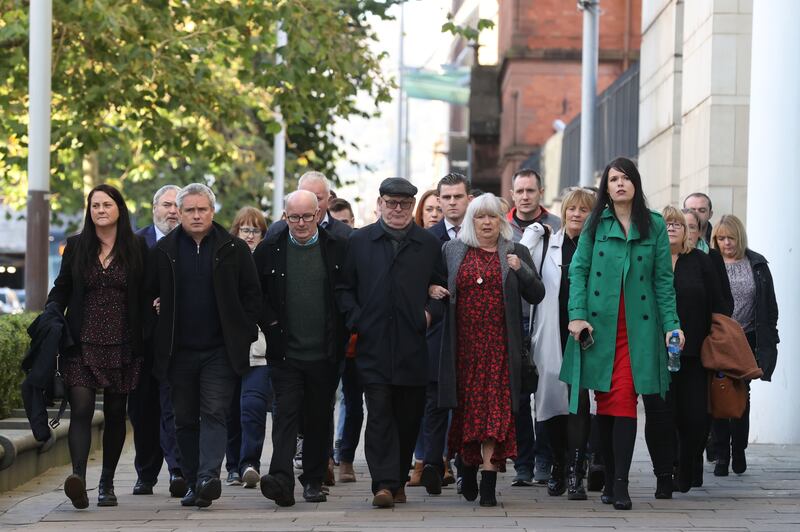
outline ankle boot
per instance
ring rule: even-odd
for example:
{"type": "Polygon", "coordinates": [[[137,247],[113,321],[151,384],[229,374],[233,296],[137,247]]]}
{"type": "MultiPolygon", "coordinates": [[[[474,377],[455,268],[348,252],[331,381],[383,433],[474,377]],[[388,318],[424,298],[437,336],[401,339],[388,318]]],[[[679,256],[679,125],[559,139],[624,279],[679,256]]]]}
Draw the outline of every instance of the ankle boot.
{"type": "Polygon", "coordinates": [[[567,489],[565,478],[565,472],[563,458],[554,456],[554,459],[551,471],[551,476],[547,483],[547,487],[548,495],[553,496],[561,496],[567,489]]]}
{"type": "Polygon", "coordinates": [[[98,506],[105,507],[117,506],[118,503],[114,491],[113,479],[109,478],[101,478],[98,487],[98,506]]]}
{"type": "Polygon", "coordinates": [[[628,480],[626,479],[618,478],[614,480],[614,508],[618,510],[630,510],[632,507],[632,503],[628,491],[628,480]]]}
{"type": "Polygon", "coordinates": [[[603,489],[605,478],[605,467],[599,453],[591,453],[588,458],[588,465],[587,484],[586,489],[589,491],[600,491],[603,489]]]}
{"type": "Polygon", "coordinates": [[[605,471],[604,482],[603,488],[601,496],[601,502],[604,504],[612,504],[615,502],[614,495],[614,485],[613,472],[610,467],[606,467],[605,471]]]}
{"type": "Polygon", "coordinates": [[[583,484],[584,470],[584,456],[580,449],[574,449],[570,454],[570,462],[568,467],[567,482],[567,490],[568,500],[587,500],[587,495],[583,484]]]}
{"type": "Polygon", "coordinates": [[[657,475],[657,484],[655,494],[655,499],[671,499],[673,491],[673,476],[671,473],[657,475]]]}
{"type": "Polygon", "coordinates": [[[481,472],[481,479],[479,491],[480,491],[480,499],[479,504],[483,507],[492,507],[497,506],[497,500],[495,491],[496,489],[497,471],[487,471],[485,470],[481,472]]]}
{"type": "Polygon", "coordinates": [[[479,489],[477,479],[478,466],[468,466],[464,465],[458,470],[462,475],[462,489],[461,493],[467,501],[473,502],[478,497],[479,489]]]}

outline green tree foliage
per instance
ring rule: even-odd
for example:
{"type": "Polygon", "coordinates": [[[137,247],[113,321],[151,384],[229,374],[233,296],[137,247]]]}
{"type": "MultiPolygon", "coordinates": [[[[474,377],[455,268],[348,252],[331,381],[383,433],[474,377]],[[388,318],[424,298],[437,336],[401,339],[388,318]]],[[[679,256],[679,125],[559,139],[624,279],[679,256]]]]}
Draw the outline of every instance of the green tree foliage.
{"type": "MultiPolygon", "coordinates": [[[[213,185],[222,202],[219,221],[228,222],[239,207],[250,204],[266,208],[271,194],[272,137],[279,130],[275,110],[279,106],[287,127],[287,173],[293,177],[310,167],[332,173],[334,162],[345,155],[343,140],[334,136],[334,121],[367,114],[356,106],[356,95],[362,91],[378,103],[388,101],[392,82],[381,73],[378,56],[369,50],[369,41],[377,39],[370,25],[371,17],[389,18],[387,9],[401,0],[60,0],[53,2],[51,206],[55,215],[81,211],[85,191],[100,180],[121,187],[132,210],[146,220],[153,191],[163,184],[204,181],[213,185]],[[276,31],[279,20],[288,37],[288,46],[277,48],[276,31]],[[284,59],[279,65],[275,59],[278,52],[284,59]]],[[[15,208],[24,205],[26,190],[28,66],[28,0],[0,0],[0,197],[15,208]]]]}

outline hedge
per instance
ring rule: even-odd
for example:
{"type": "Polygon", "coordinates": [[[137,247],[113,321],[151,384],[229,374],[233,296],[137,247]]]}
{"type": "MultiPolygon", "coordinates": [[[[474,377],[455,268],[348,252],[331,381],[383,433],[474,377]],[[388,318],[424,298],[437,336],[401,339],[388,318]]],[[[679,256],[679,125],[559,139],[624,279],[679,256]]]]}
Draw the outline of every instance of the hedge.
{"type": "Polygon", "coordinates": [[[24,374],[20,367],[21,362],[30,343],[30,339],[27,333],[27,328],[37,315],[36,313],[21,313],[23,314],[5,315],[0,316],[0,418],[6,417],[12,409],[22,406],[20,387],[24,374]]]}

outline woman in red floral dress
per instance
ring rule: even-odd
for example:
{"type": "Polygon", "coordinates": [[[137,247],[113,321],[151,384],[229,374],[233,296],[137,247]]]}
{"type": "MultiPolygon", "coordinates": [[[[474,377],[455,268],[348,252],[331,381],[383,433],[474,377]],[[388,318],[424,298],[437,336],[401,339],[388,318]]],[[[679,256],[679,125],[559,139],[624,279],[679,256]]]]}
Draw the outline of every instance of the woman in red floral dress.
{"type": "Polygon", "coordinates": [[[484,194],[474,200],[468,208],[459,238],[446,243],[443,251],[448,270],[448,289],[431,287],[432,297],[450,296],[446,338],[442,348],[439,380],[440,408],[455,408],[448,439],[449,454],[459,454],[462,462],[462,493],[467,500],[474,501],[479,492],[481,506],[497,505],[495,493],[497,471],[504,471],[506,460],[515,457],[517,452],[514,419],[521,382],[522,336],[521,297],[534,304],[543,299],[544,287],[536,274],[527,248],[510,241],[511,229],[503,214],[501,201],[492,194],[484,194]],[[478,466],[483,466],[480,488],[477,482],[478,466]]]}

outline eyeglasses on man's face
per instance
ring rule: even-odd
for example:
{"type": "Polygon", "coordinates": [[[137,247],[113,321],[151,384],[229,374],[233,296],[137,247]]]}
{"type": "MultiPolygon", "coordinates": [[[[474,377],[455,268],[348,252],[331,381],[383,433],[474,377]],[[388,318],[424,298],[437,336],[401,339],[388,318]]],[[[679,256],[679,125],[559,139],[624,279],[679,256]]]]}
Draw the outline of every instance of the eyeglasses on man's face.
{"type": "Polygon", "coordinates": [[[291,215],[287,215],[288,222],[293,223],[298,223],[302,220],[304,222],[309,223],[314,221],[316,217],[316,213],[304,213],[306,214],[299,215],[295,214],[291,215]]]}
{"type": "Polygon", "coordinates": [[[391,210],[395,210],[398,206],[405,211],[409,210],[413,207],[414,203],[414,199],[410,199],[398,200],[392,199],[382,198],[386,206],[391,210]]]}
{"type": "Polygon", "coordinates": [[[260,236],[262,232],[259,228],[255,227],[246,227],[244,226],[239,228],[239,233],[248,236],[260,236]]]}

